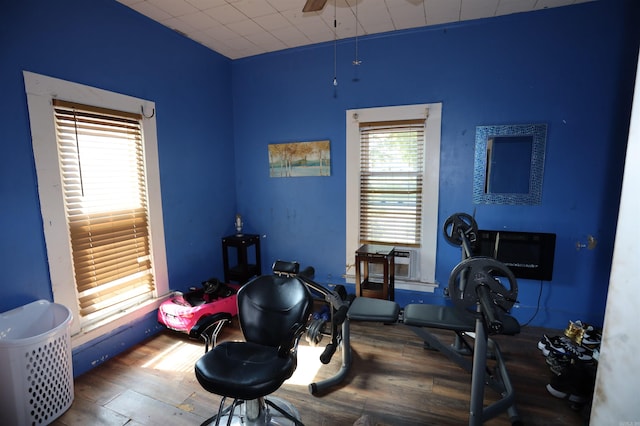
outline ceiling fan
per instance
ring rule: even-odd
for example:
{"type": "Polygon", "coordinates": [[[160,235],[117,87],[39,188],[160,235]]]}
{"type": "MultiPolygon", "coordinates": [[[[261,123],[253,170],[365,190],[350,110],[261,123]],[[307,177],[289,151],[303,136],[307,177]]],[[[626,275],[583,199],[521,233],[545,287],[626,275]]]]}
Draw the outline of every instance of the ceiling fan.
{"type": "Polygon", "coordinates": [[[303,8],[303,13],[306,12],[312,12],[321,11],[324,7],[327,1],[328,0],[306,0],[306,2],[303,8]]]}

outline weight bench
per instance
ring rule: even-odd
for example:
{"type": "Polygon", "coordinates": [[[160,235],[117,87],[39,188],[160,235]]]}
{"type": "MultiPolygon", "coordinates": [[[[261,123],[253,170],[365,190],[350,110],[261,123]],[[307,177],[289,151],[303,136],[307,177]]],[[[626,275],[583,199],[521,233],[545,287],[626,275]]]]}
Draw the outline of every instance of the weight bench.
{"type": "MultiPolygon", "coordinates": [[[[482,315],[453,307],[424,304],[409,304],[402,310],[396,302],[385,300],[358,297],[352,303],[348,312],[349,321],[381,322],[387,324],[401,324],[407,326],[424,341],[425,347],[439,351],[472,375],[472,383],[469,425],[479,425],[506,410],[512,423],[516,425],[520,422],[515,405],[514,392],[498,344],[487,337],[487,332],[482,315]],[[462,342],[473,355],[473,362],[454,346],[444,344],[433,334],[428,331],[429,328],[452,331],[456,334],[456,342],[462,342]],[[483,404],[485,383],[502,397],[497,401],[485,408],[483,404]],[[496,367],[493,371],[487,367],[487,356],[496,359],[496,367]],[[473,348],[464,338],[474,338],[475,342],[473,348]]],[[[507,314],[500,317],[502,325],[500,333],[505,334],[517,334],[520,328],[517,320],[507,314]]]]}

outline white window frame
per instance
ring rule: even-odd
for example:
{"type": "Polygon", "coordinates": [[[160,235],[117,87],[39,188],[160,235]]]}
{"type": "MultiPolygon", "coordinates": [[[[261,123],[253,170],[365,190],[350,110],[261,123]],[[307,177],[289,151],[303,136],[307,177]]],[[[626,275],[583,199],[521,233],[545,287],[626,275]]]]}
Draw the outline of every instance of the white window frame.
{"type": "Polygon", "coordinates": [[[422,240],[420,249],[411,248],[419,252],[418,276],[416,281],[401,281],[396,279],[395,288],[426,292],[433,292],[437,285],[435,281],[435,272],[438,234],[439,230],[438,219],[439,181],[441,127],[442,103],[410,105],[353,109],[346,111],[346,246],[345,278],[347,282],[355,283],[355,253],[359,246],[359,211],[360,122],[370,122],[421,119],[425,119],[425,144],[423,193],[422,240]]]}
{"type": "Polygon", "coordinates": [[[168,297],[169,291],[161,198],[156,126],[154,102],[46,76],[23,71],[27,97],[33,147],[44,232],[54,301],[69,307],[75,320],[71,324],[72,346],[76,347],[138,319],[158,308],[159,304],[168,297]],[[113,316],[104,321],[84,327],[80,324],[71,248],[65,211],[59,164],[52,98],[139,114],[142,108],[147,114],[142,122],[147,183],[150,236],[155,283],[154,299],[113,316]]]}

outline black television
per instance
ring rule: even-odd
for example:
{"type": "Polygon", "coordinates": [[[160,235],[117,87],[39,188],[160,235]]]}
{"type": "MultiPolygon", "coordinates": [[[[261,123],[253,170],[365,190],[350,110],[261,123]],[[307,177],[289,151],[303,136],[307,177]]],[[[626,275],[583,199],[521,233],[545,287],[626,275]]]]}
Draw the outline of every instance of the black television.
{"type": "Polygon", "coordinates": [[[552,233],[518,232],[514,231],[479,230],[472,250],[473,256],[484,256],[491,257],[505,264],[514,274],[518,278],[547,281],[551,281],[553,276],[556,234],[552,233]]]}

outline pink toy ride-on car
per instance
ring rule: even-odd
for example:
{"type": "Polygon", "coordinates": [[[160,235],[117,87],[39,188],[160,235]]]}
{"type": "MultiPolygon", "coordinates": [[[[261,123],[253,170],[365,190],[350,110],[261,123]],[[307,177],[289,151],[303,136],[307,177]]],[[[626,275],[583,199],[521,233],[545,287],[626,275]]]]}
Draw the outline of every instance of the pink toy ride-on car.
{"type": "Polygon", "coordinates": [[[236,295],[239,285],[222,283],[215,277],[202,283],[202,288],[192,288],[185,294],[178,292],[171,298],[161,304],[158,310],[158,322],[169,329],[185,333],[194,338],[202,338],[205,342],[205,351],[209,350],[209,345],[215,346],[217,336],[224,324],[231,321],[232,317],[237,315],[237,302],[236,295]]]}

